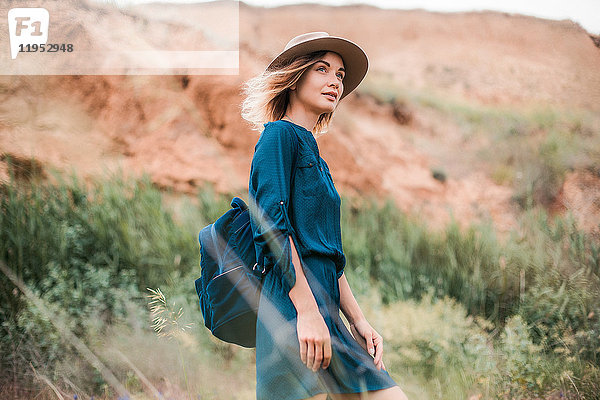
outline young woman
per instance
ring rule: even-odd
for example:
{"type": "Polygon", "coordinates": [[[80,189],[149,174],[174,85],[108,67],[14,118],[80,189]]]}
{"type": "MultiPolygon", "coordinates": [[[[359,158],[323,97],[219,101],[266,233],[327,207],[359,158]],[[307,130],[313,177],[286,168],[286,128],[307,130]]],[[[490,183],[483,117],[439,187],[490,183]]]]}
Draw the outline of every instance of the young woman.
{"type": "Polygon", "coordinates": [[[357,87],[368,71],[368,58],[362,49],[351,41],[322,32],[311,32],[293,38],[262,74],[246,82],[244,89],[246,97],[242,105],[242,116],[258,130],[264,128],[256,145],[251,167],[249,186],[251,222],[259,265],[268,271],[263,280],[256,330],[256,400],[326,399],[328,394],[334,399],[384,399],[405,400],[406,396],[389,375],[383,362],[383,338],[366,320],[352,293],[344,274],[346,260],[342,250],[340,226],[340,199],[325,160],[321,158],[315,137],[326,131],[339,101],[357,87]],[[350,323],[351,334],[340,318],[340,309],[350,323]]]}

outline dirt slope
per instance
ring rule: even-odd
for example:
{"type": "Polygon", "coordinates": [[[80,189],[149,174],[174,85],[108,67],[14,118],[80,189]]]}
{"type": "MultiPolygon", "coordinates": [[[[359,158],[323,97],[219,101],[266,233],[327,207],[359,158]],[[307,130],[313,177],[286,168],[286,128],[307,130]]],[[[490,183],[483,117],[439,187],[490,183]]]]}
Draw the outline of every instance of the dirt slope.
{"type": "MultiPolygon", "coordinates": [[[[420,11],[394,11],[365,6],[334,7],[307,5],[262,9],[240,4],[240,76],[64,76],[0,77],[0,152],[20,157],[35,156],[43,165],[75,170],[86,177],[119,166],[132,173],[148,172],[157,185],[192,195],[203,182],[212,182],[219,191],[242,192],[246,187],[254,144],[258,137],[239,116],[241,84],[262,70],[289,38],[306,31],[324,30],[357,41],[370,56],[370,76],[390,75],[397,86],[414,91],[430,89],[478,103],[524,105],[543,103],[600,112],[600,52],[586,31],[570,21],[552,21],[494,12],[445,14],[420,11]]],[[[516,209],[510,202],[511,188],[494,184],[484,166],[472,165],[467,153],[475,148],[464,141],[458,127],[431,110],[410,105],[410,121],[399,121],[392,110],[354,92],[341,104],[330,132],[318,140],[321,152],[331,168],[336,186],[341,193],[389,195],[406,211],[419,211],[431,227],[438,227],[449,220],[449,209],[463,224],[490,216],[502,233],[513,226],[516,209]],[[449,178],[443,183],[433,178],[431,168],[443,164],[449,178]]],[[[557,208],[561,213],[571,206],[585,221],[584,215],[600,216],[597,206],[584,207],[580,202],[591,197],[589,188],[600,188],[597,176],[587,177],[581,186],[582,173],[570,175],[560,199],[565,207],[557,208]]],[[[126,17],[115,12],[103,15],[114,20],[115,27],[121,19],[134,16],[158,27],[168,23],[174,6],[169,6],[169,13],[161,12],[162,4],[129,10],[126,17]]],[[[0,171],[6,179],[6,166],[0,161],[0,171]]]]}

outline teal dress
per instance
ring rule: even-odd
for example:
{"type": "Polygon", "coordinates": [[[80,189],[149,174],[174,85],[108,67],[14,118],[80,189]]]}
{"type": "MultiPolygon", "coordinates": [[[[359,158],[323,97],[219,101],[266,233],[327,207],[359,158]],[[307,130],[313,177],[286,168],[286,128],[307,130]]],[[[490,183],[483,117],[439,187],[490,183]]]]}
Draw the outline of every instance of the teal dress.
{"type": "Polygon", "coordinates": [[[283,120],[267,122],[256,145],[251,167],[249,189],[252,227],[258,264],[267,270],[261,292],[256,329],[256,400],[294,400],[308,398],[320,393],[354,393],[391,387],[397,385],[386,370],[377,370],[372,358],[351,335],[340,317],[340,292],[338,284],[346,263],[342,249],[340,225],[340,197],[335,187],[326,162],[320,157],[317,143],[312,133],[299,125],[283,120]],[[297,279],[291,257],[290,234],[302,261],[305,275],[331,336],[332,358],[329,367],[313,372],[302,363],[296,327],[297,312],[288,294],[297,279]]]}

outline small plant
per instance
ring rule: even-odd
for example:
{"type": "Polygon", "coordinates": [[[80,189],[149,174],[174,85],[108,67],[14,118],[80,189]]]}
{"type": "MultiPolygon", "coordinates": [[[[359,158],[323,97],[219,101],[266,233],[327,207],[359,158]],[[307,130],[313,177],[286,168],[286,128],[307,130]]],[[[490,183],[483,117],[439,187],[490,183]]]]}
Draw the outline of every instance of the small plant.
{"type": "Polygon", "coordinates": [[[444,171],[440,168],[435,168],[431,170],[433,178],[443,183],[446,181],[447,177],[445,171],[444,171]]]}
{"type": "Polygon", "coordinates": [[[148,304],[150,305],[153,322],[152,326],[158,336],[171,338],[176,336],[179,332],[184,332],[194,324],[181,324],[179,321],[183,315],[183,309],[181,308],[177,311],[168,306],[165,296],[159,288],[155,290],[151,288],[146,289],[153,294],[146,296],[152,300],[148,304]]]}
{"type": "Polygon", "coordinates": [[[542,346],[534,344],[531,340],[527,324],[520,315],[516,315],[509,318],[500,337],[500,347],[503,363],[502,371],[509,379],[501,380],[503,392],[511,396],[526,397],[530,395],[534,395],[539,396],[544,394],[544,388],[549,387],[549,381],[551,377],[547,375],[546,367],[542,353],[542,346]]]}
{"type": "MultiPolygon", "coordinates": [[[[167,337],[168,339],[175,338],[182,333],[189,329],[193,324],[184,324],[180,322],[183,312],[181,307],[175,312],[175,303],[171,308],[167,303],[166,297],[160,289],[147,288],[152,294],[146,296],[152,300],[148,303],[150,307],[153,322],[152,327],[159,337],[167,337]]],[[[178,341],[177,344],[185,380],[187,393],[190,393],[188,380],[181,346],[178,341]]]]}

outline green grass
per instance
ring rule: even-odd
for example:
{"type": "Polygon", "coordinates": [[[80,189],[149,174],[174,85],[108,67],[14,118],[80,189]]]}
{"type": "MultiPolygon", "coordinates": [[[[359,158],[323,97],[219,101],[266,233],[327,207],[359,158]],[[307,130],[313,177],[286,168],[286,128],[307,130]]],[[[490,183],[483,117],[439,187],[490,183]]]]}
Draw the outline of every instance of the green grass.
{"type": "MultiPolygon", "coordinates": [[[[454,219],[443,232],[429,232],[418,220],[396,210],[390,201],[381,206],[370,200],[360,207],[345,206],[342,212],[344,250],[348,257],[349,269],[359,276],[361,281],[381,282],[379,288],[384,304],[407,299],[419,299],[431,288],[436,297],[450,296],[463,304],[471,315],[479,315],[499,325],[509,316],[520,313],[531,323],[536,323],[543,333],[533,336],[539,341],[557,327],[561,321],[575,329],[590,332],[585,336],[596,344],[591,349],[600,344],[593,336],[599,327],[597,317],[600,304],[600,242],[579,230],[573,218],[551,218],[540,208],[522,214],[519,234],[514,233],[507,243],[500,245],[489,223],[473,225],[462,231],[454,219]]],[[[589,360],[597,362],[598,353],[595,349],[589,360]]],[[[365,282],[359,287],[369,287],[365,282]]]]}
{"type": "MultiPolygon", "coordinates": [[[[342,229],[348,280],[371,323],[385,336],[387,367],[411,398],[436,399],[462,399],[477,393],[487,398],[531,398],[559,390],[572,397],[577,390],[592,399],[597,392],[600,337],[600,243],[580,230],[571,218],[550,219],[540,208],[532,208],[520,218],[520,229],[505,243],[498,242],[490,224],[474,225],[462,230],[455,220],[440,232],[429,231],[416,217],[403,214],[389,203],[343,198],[342,229]]],[[[229,208],[230,195],[216,196],[210,187],[200,190],[194,199],[165,202],[167,196],[154,187],[147,176],[135,182],[115,175],[85,185],[74,177],[52,184],[35,179],[12,181],[0,187],[0,258],[49,307],[61,309],[62,324],[86,343],[131,392],[149,392],[141,376],[146,376],[154,386],[176,391],[175,399],[200,394],[205,398],[253,398],[254,385],[253,351],[219,342],[204,328],[192,282],[199,276],[197,233],[229,208]],[[167,299],[184,309],[182,324],[195,323],[189,333],[161,339],[152,331],[146,287],[161,288],[167,299]],[[240,396],[223,391],[220,379],[234,379],[240,396]],[[119,350],[132,364],[114,356],[113,349],[119,350]]],[[[2,381],[17,380],[22,390],[21,397],[54,396],[45,382],[33,375],[32,368],[66,393],[78,392],[111,398],[114,392],[104,376],[91,366],[35,307],[2,275],[0,279],[0,333],[2,381]]]]}

